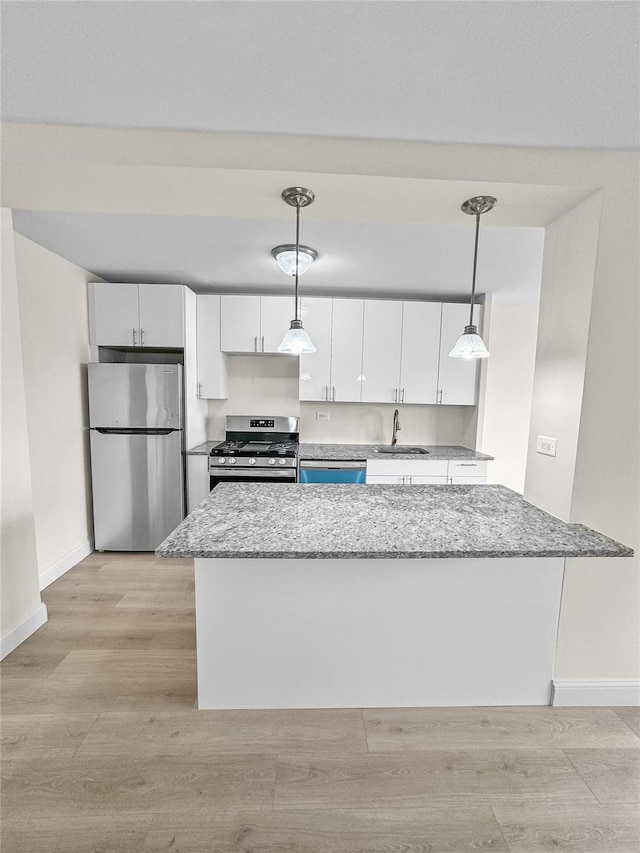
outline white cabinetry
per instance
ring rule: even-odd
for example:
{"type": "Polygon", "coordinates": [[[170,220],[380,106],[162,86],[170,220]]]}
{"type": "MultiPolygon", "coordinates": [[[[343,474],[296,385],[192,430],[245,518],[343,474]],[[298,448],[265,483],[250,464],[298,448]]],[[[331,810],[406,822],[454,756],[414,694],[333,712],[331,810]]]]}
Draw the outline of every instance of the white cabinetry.
{"type": "Polygon", "coordinates": [[[90,283],[89,287],[91,323],[91,343],[97,346],[167,348],[182,348],[184,344],[183,286],[177,285],[90,283]]]}
{"type": "Polygon", "coordinates": [[[221,351],[232,353],[276,353],[294,315],[295,307],[293,297],[265,297],[250,295],[221,295],[221,351]]]}
{"type": "Polygon", "coordinates": [[[442,304],[437,302],[403,302],[403,309],[401,368],[399,384],[400,389],[397,402],[417,404],[433,404],[437,402],[438,394],[438,372],[440,348],[440,335],[442,304]]]}
{"type": "Polygon", "coordinates": [[[303,401],[328,401],[331,389],[332,307],[333,300],[324,298],[306,297],[301,300],[301,316],[304,326],[316,348],[316,353],[299,355],[299,399],[303,401]]]}
{"type": "MultiPolygon", "coordinates": [[[[449,353],[469,322],[470,306],[460,303],[443,303],[442,308],[438,381],[438,403],[448,405],[475,405],[477,400],[478,359],[449,358],[449,353]]],[[[474,306],[474,321],[480,328],[482,317],[482,310],[480,306],[474,306]]]]}
{"type": "Polygon", "coordinates": [[[206,455],[186,455],[187,467],[187,512],[190,513],[209,493],[209,482],[208,463],[209,457],[206,455]]]}
{"type": "Polygon", "coordinates": [[[400,401],[400,385],[403,326],[403,303],[399,301],[366,299],[364,303],[362,359],[362,383],[361,402],[385,402],[392,403],[400,401]]]}
{"type": "Polygon", "coordinates": [[[337,402],[360,402],[363,382],[362,363],[364,300],[356,299],[339,299],[305,298],[301,302],[303,323],[317,349],[316,353],[300,356],[300,375],[299,392],[301,400],[313,400],[337,402]]]}
{"type": "Polygon", "coordinates": [[[378,483],[387,484],[418,485],[425,484],[481,484],[486,482],[487,460],[424,460],[420,459],[394,460],[377,459],[367,461],[366,484],[378,483]]]}
{"type": "Polygon", "coordinates": [[[332,309],[332,342],[331,387],[330,399],[334,402],[359,402],[361,398],[361,387],[363,383],[362,362],[364,300],[354,299],[334,299],[332,309]]]}
{"type": "Polygon", "coordinates": [[[221,295],[205,294],[198,294],[197,299],[197,374],[198,396],[204,399],[224,399],[228,398],[227,381],[227,357],[221,350],[221,295]]]}

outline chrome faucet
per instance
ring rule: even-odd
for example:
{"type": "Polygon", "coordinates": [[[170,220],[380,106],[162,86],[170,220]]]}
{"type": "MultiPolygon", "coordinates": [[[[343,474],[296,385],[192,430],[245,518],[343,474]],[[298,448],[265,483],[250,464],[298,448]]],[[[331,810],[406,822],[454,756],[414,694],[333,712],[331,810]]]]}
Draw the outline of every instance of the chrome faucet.
{"type": "Polygon", "coordinates": [[[401,430],[401,427],[399,421],[399,412],[397,408],[393,415],[393,431],[391,443],[391,446],[395,446],[397,443],[397,432],[401,430]]]}

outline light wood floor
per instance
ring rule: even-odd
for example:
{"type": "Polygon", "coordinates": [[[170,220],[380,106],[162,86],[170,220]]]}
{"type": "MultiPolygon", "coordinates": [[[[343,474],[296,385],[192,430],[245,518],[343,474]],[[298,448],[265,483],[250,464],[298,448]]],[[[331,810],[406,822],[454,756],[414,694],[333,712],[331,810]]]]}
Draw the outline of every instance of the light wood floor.
{"type": "Polygon", "coordinates": [[[483,850],[523,853],[565,850],[605,853],[640,851],[639,802],[640,708],[484,708],[197,712],[192,562],[154,559],[151,555],[93,554],[43,592],[50,621],[2,663],[2,853],[87,853],[91,851],[168,851],[186,853],[384,853],[460,853],[483,850]]]}

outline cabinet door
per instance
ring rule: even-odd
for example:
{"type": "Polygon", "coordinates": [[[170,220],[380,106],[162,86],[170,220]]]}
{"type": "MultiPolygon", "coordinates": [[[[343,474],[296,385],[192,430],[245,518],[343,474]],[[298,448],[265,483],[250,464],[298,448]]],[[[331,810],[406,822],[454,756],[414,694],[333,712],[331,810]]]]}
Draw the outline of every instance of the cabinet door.
{"type": "Polygon", "coordinates": [[[93,283],[89,285],[93,294],[93,326],[95,331],[93,344],[100,346],[128,346],[139,345],[139,325],[138,284],[111,284],[93,283]]]}
{"type": "Polygon", "coordinates": [[[183,285],[164,285],[142,284],[138,286],[140,339],[139,345],[147,347],[169,347],[182,348],[184,343],[183,285]]]}
{"type": "Polygon", "coordinates": [[[197,374],[198,396],[205,399],[224,399],[228,397],[227,386],[226,356],[221,352],[220,343],[220,307],[221,297],[217,295],[198,294],[197,301],[197,374]]]}
{"type": "Polygon", "coordinates": [[[332,311],[332,299],[324,298],[305,297],[301,301],[301,317],[303,324],[316,348],[316,353],[300,355],[299,360],[299,399],[311,401],[328,401],[330,392],[331,380],[332,311]]]}
{"type": "Polygon", "coordinates": [[[221,295],[221,348],[223,352],[250,353],[259,352],[261,335],[260,328],[260,296],[248,295],[221,295]]]}
{"type": "Polygon", "coordinates": [[[366,379],[362,373],[362,353],[364,301],[356,299],[334,299],[332,307],[332,355],[331,378],[331,400],[338,402],[359,402],[361,398],[361,386],[366,379]]]}
{"type": "Polygon", "coordinates": [[[191,513],[196,506],[209,495],[210,491],[209,484],[208,461],[208,456],[204,455],[187,455],[187,512],[191,513]]]}
{"type": "MultiPolygon", "coordinates": [[[[438,387],[438,403],[450,405],[475,405],[477,400],[478,359],[449,358],[449,353],[469,321],[469,304],[442,303],[442,312],[438,387]]],[[[477,306],[474,310],[474,321],[480,328],[482,316],[481,308],[477,306]]]]}
{"type": "Polygon", "coordinates": [[[440,348],[440,337],[442,304],[425,302],[403,302],[401,371],[400,369],[400,403],[436,404],[438,391],[438,367],[440,348]]]}
{"type": "Polygon", "coordinates": [[[260,308],[261,312],[261,331],[258,349],[266,353],[276,353],[281,342],[290,326],[290,321],[295,317],[295,302],[293,296],[289,297],[266,296],[261,298],[260,308]]]}
{"type": "Polygon", "coordinates": [[[364,300],[364,307],[362,373],[366,378],[362,383],[361,402],[396,403],[400,401],[399,385],[400,379],[400,362],[402,343],[402,302],[387,300],[364,300]]]}

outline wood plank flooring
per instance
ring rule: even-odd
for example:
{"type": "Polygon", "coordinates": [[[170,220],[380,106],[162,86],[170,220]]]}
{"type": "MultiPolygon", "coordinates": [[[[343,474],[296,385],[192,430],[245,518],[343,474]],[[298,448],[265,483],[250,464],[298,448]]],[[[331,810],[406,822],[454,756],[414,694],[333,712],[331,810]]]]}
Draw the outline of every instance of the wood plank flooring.
{"type": "Polygon", "coordinates": [[[567,850],[583,853],[636,853],[640,848],[640,708],[464,708],[255,711],[197,711],[193,571],[191,561],[155,559],[151,554],[93,554],[43,592],[50,621],[1,663],[2,823],[0,838],[2,853],[161,853],[460,853],[483,850],[522,853],[567,850]]]}

